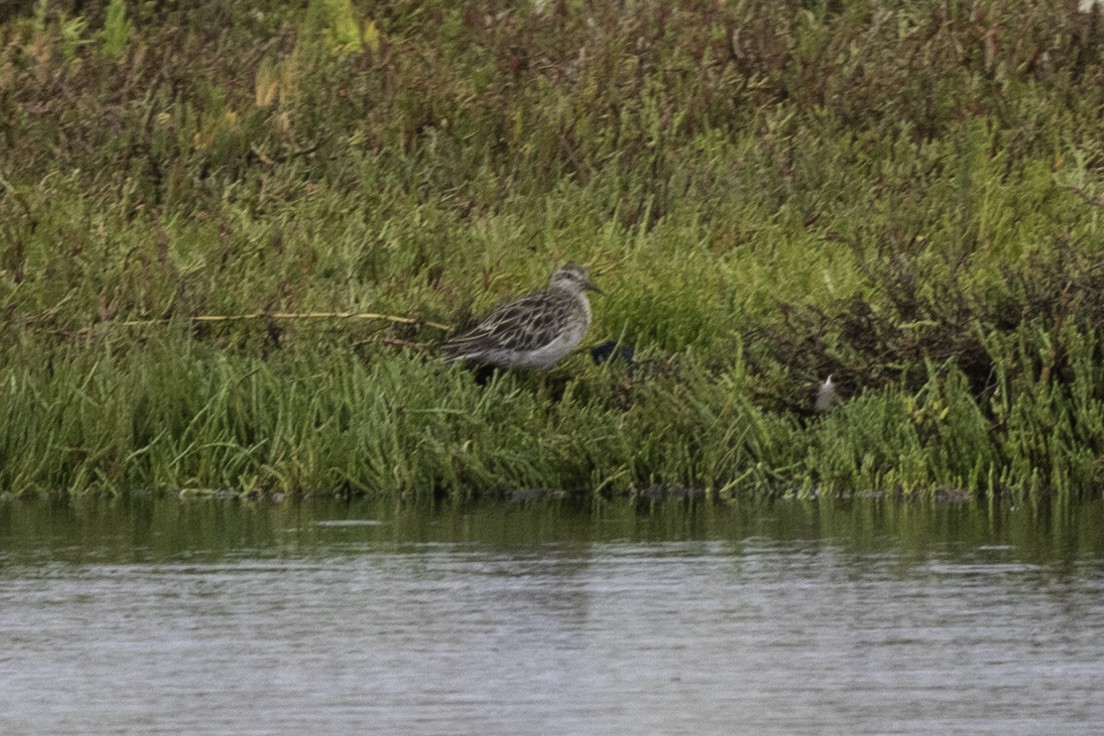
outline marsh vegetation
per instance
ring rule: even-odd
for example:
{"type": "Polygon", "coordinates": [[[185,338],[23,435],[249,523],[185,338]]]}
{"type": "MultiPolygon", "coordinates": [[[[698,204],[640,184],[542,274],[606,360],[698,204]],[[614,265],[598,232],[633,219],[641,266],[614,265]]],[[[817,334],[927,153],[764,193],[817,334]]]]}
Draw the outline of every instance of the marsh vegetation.
{"type": "Polygon", "coordinates": [[[1103,60],[1099,17],[1058,0],[591,3],[250,2],[146,3],[38,1],[0,19],[0,493],[159,491],[469,497],[524,487],[621,496],[657,486],[699,488],[721,499],[751,493],[1095,493],[1104,479],[1104,257],[1103,60]],[[545,375],[503,374],[478,387],[470,372],[439,362],[433,348],[496,301],[543,285],[553,266],[583,260],[608,295],[596,301],[588,345],[616,339],[636,354],[632,378],[621,361],[593,364],[582,350],[545,375]],[[830,374],[847,400],[820,416],[812,413],[815,389],[830,374]]]}

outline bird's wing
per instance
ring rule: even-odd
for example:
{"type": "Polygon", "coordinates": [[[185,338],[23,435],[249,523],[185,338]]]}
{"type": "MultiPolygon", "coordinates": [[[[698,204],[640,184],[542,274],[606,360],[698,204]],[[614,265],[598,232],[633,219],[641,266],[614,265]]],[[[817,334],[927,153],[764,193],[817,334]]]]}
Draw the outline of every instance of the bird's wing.
{"type": "Polygon", "coordinates": [[[525,296],[495,308],[485,319],[472,329],[447,341],[443,347],[449,353],[460,354],[469,350],[491,346],[499,349],[516,350],[530,350],[539,348],[552,342],[561,332],[564,317],[573,305],[571,295],[543,292],[525,296]]]}

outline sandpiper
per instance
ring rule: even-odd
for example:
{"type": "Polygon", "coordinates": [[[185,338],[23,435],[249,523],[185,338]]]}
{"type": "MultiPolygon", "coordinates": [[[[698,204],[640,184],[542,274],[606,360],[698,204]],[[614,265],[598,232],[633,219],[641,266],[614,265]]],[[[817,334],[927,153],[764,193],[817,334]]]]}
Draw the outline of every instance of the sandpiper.
{"type": "Polygon", "coordinates": [[[441,350],[446,361],[466,361],[487,366],[546,369],[567,355],[580,344],[587,332],[591,318],[591,309],[584,291],[604,293],[588,280],[586,267],[573,263],[566,263],[554,272],[547,288],[499,305],[479,324],[467,332],[452,338],[442,345],[441,350]]]}
{"type": "Polygon", "coordinates": [[[836,386],[830,374],[827,379],[822,383],[818,385],[814,405],[814,409],[816,413],[823,413],[828,411],[842,401],[836,386]]]}

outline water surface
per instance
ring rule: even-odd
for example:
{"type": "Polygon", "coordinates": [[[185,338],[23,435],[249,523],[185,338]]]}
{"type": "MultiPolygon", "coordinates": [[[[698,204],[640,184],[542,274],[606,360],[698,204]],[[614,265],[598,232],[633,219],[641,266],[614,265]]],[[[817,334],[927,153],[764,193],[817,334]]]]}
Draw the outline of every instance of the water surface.
{"type": "Polygon", "coordinates": [[[922,505],[875,501],[720,508],[669,506],[643,512],[624,506],[512,505],[417,509],[390,504],[270,506],[149,500],[128,503],[0,504],[0,734],[206,733],[422,734],[1098,734],[1104,717],[1104,506],[991,507],[982,504],[922,505]]]}

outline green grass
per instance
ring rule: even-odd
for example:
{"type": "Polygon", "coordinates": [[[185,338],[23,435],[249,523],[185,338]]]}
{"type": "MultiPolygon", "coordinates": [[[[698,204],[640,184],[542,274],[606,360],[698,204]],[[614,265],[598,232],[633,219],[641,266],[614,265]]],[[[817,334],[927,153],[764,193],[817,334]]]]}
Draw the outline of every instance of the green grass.
{"type": "Polygon", "coordinates": [[[470,496],[527,487],[623,495],[659,484],[707,489],[723,498],[748,493],[938,492],[1091,495],[1104,479],[1100,326],[1104,320],[1104,147],[1099,126],[1104,80],[1099,17],[1071,12],[1065,1],[698,3],[617,5],[541,2],[506,11],[481,3],[269,2],[210,2],[175,10],[144,4],[40,2],[0,23],[0,390],[0,494],[158,490],[470,496]],[[592,340],[623,339],[643,360],[636,379],[576,355],[546,377],[508,374],[485,386],[431,356],[445,332],[426,323],[459,324],[507,296],[538,287],[566,259],[587,261],[607,296],[596,299],[592,340]],[[370,312],[415,318],[416,323],[296,319],[193,323],[194,317],[261,313],[370,312]],[[831,373],[850,400],[827,416],[809,417],[814,386],[831,373]]]}

